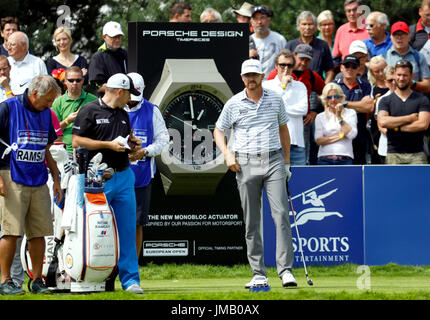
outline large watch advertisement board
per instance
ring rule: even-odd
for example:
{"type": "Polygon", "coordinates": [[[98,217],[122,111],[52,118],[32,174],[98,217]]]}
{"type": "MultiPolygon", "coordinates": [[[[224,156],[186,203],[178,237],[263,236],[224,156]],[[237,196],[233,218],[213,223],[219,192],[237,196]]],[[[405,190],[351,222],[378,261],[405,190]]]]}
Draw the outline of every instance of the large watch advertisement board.
{"type": "MultiPolygon", "coordinates": [[[[142,255],[140,259],[141,264],[170,262],[177,263],[207,263],[228,265],[247,262],[243,217],[234,174],[225,170],[218,179],[215,191],[211,194],[199,194],[199,183],[207,178],[209,173],[195,171],[195,178],[191,177],[194,173],[183,176],[171,177],[168,173],[175,173],[174,168],[165,173],[166,166],[159,165],[152,183],[152,194],[148,225],[144,226],[142,255]],[[194,192],[184,187],[184,180],[187,186],[194,184],[198,187],[191,188],[194,192]],[[181,194],[181,188],[189,190],[181,194]],[[174,190],[174,194],[168,194],[168,190],[174,190]]],[[[159,92],[163,92],[163,71],[167,66],[170,73],[181,68],[180,60],[202,59],[213,60],[216,69],[233,95],[244,89],[240,74],[241,63],[248,58],[249,25],[245,24],[231,23],[176,23],[130,22],[128,28],[129,71],[139,73],[144,77],[145,83],[144,98],[154,103],[163,100],[158,96],[155,102],[150,100],[159,92]]],[[[181,133],[192,131],[192,137],[203,121],[205,128],[211,128],[215,124],[207,123],[211,114],[208,106],[212,100],[208,100],[209,90],[188,90],[184,91],[172,98],[172,92],[164,98],[173,102],[164,106],[160,102],[160,110],[165,118],[167,128],[174,130],[175,126],[183,125],[185,130],[176,130],[181,133]],[[184,122],[191,115],[185,113],[194,111],[196,120],[188,125],[184,122]],[[191,103],[191,109],[183,110],[182,104],[191,103]],[[206,103],[204,109],[199,103],[206,103]],[[188,92],[193,92],[192,97],[188,92]]],[[[181,70],[179,90],[191,86],[214,87],[201,82],[195,83],[191,80],[196,78],[196,73],[204,73],[203,67],[181,70]]],[[[186,166],[184,150],[179,150],[178,156],[173,152],[170,158],[182,160],[186,166]]],[[[176,80],[169,78],[169,85],[176,80]]],[[[217,100],[213,99],[215,108],[217,100]]]]}
{"type": "Polygon", "coordinates": [[[142,74],[145,80],[144,98],[149,99],[160,79],[164,64],[166,59],[214,59],[217,67],[231,89],[235,94],[244,88],[240,76],[241,63],[249,56],[249,24],[231,23],[168,23],[146,22],[129,22],[128,31],[128,60],[130,70],[142,74]]]}

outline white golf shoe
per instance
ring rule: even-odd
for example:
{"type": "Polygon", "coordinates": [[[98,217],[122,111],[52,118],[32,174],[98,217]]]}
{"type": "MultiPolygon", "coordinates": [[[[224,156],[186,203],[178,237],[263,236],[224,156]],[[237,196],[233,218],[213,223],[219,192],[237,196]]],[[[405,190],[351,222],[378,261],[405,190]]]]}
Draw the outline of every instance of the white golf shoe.
{"type": "Polygon", "coordinates": [[[142,288],[137,284],[134,284],[130,286],[126,289],[126,291],[131,292],[137,294],[143,294],[144,292],[142,288]]]}
{"type": "Polygon", "coordinates": [[[268,278],[264,276],[260,275],[255,275],[252,279],[251,281],[246,284],[245,283],[245,288],[248,289],[252,287],[264,287],[268,286],[268,278]]]}
{"type": "Polygon", "coordinates": [[[292,287],[292,286],[296,287],[297,285],[297,283],[292,273],[288,271],[282,275],[282,285],[285,287],[292,287]]]}

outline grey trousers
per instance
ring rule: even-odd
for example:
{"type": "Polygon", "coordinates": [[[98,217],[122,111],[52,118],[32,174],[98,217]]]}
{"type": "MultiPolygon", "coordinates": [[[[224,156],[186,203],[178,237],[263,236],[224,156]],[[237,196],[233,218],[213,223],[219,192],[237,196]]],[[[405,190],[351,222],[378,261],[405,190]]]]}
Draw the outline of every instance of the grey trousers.
{"type": "Polygon", "coordinates": [[[281,152],[269,158],[256,158],[237,157],[242,171],[235,174],[242,207],[244,213],[245,231],[245,236],[247,247],[247,257],[253,273],[253,275],[267,275],[264,260],[264,250],[261,229],[261,203],[262,189],[265,189],[269,202],[271,210],[271,214],[276,228],[276,258],[277,272],[280,278],[287,270],[291,272],[294,256],[292,242],[291,226],[289,220],[289,213],[288,200],[286,190],[286,176],[284,160],[281,152]]]}

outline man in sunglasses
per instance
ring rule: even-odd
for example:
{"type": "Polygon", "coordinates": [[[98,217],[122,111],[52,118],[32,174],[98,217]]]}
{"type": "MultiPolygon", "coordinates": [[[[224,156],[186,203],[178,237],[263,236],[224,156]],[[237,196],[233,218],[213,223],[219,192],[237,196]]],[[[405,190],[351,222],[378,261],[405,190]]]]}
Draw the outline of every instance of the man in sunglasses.
{"type": "Polygon", "coordinates": [[[340,85],[345,95],[345,107],[353,109],[357,112],[357,135],[353,142],[354,160],[354,164],[366,165],[367,143],[367,132],[366,127],[367,117],[367,113],[372,113],[374,109],[374,100],[370,97],[371,87],[369,83],[358,78],[360,62],[359,58],[354,55],[347,55],[341,65],[341,77],[334,82],[340,85]]]}
{"type": "Polygon", "coordinates": [[[284,102],[288,118],[287,123],[290,135],[290,161],[291,165],[306,165],[306,153],[303,129],[304,131],[303,119],[306,115],[308,111],[308,103],[307,88],[302,82],[294,80],[292,73],[296,62],[294,54],[287,49],[282,49],[275,59],[275,68],[277,72],[277,76],[271,80],[263,81],[263,87],[274,91],[280,94],[284,102]]]}
{"type": "Polygon", "coordinates": [[[388,49],[392,46],[391,38],[387,30],[389,26],[389,22],[388,18],[386,14],[378,11],[375,11],[370,13],[366,20],[366,29],[370,37],[362,41],[366,44],[369,51],[370,58],[377,55],[384,55],[388,49]]]}
{"type": "Polygon", "coordinates": [[[97,99],[95,95],[88,93],[82,89],[84,82],[83,74],[81,68],[73,65],[66,70],[65,84],[68,90],[61,96],[56,99],[53,104],[52,109],[60,122],[61,128],[63,132],[63,141],[66,145],[67,151],[71,154],[73,153],[72,140],[72,134],[73,124],[80,109],[86,104],[97,99]]]}
{"type": "MultiPolygon", "coordinates": [[[[317,72],[310,69],[311,61],[313,57],[313,48],[307,44],[298,44],[294,50],[294,54],[295,64],[292,71],[292,75],[294,79],[304,84],[307,89],[308,111],[303,120],[307,164],[313,165],[317,163],[317,159],[318,147],[313,138],[313,124],[316,117],[319,112],[320,104],[317,100],[317,95],[320,95],[325,85],[325,81],[317,72]]],[[[270,73],[267,80],[275,79],[278,70],[274,69],[270,73]]]]}

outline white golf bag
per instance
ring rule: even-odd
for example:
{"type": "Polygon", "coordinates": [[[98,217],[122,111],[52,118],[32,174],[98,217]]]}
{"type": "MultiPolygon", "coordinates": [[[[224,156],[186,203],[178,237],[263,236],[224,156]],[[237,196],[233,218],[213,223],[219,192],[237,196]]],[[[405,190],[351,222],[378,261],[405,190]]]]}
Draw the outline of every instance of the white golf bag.
{"type": "MultiPolygon", "coordinates": [[[[55,290],[63,291],[68,289],[72,292],[90,292],[105,291],[105,281],[112,273],[117,265],[119,257],[119,241],[115,218],[104,193],[104,188],[101,176],[102,170],[97,170],[100,166],[101,154],[96,155],[91,169],[92,173],[91,177],[87,177],[87,150],[83,148],[78,148],[76,155],[80,172],[67,178],[68,182],[64,205],[61,216],[55,213],[54,226],[55,237],[45,237],[47,243],[46,247],[43,273],[47,286],[55,290]],[[53,241],[55,244],[54,248],[50,245],[53,241]]],[[[28,253],[25,249],[22,258],[24,268],[31,278],[31,265],[28,253]]]]}

